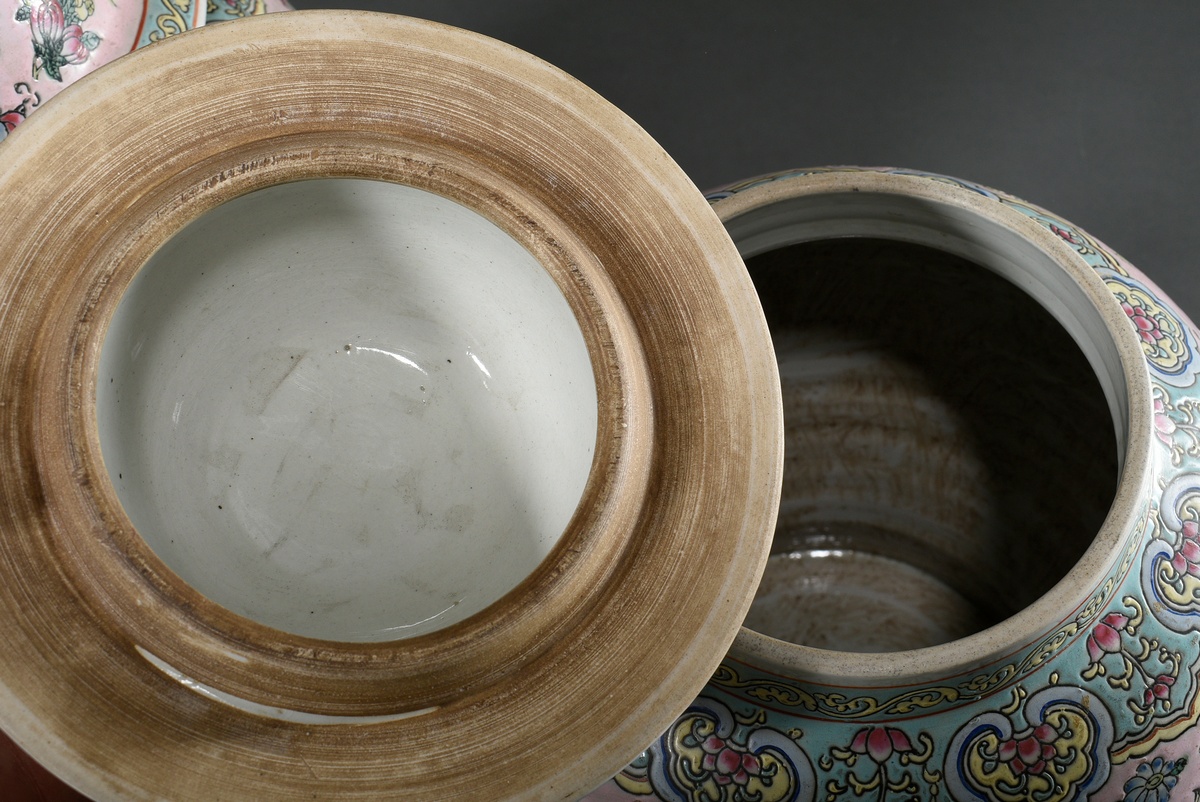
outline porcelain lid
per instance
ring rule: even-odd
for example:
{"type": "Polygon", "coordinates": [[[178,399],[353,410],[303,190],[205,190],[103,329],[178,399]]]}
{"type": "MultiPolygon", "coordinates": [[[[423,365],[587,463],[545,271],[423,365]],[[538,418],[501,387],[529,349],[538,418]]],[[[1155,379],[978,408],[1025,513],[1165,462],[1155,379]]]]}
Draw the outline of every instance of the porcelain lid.
{"type": "Polygon", "coordinates": [[[699,691],[738,631],[765,562],[778,503],[782,428],[777,374],[766,325],[743,264],[715,214],[687,178],[646,133],[586,87],[529,55],[478,35],[401,17],[357,12],[298,12],[236,21],[184,34],[116,61],[63,92],[11,135],[0,151],[0,236],[8,246],[0,259],[0,532],[0,726],[52,770],[93,798],[345,797],[570,799],[606,779],[662,731],[699,691]],[[596,385],[597,441],[580,503],[548,557],[501,599],[457,623],[408,639],[360,643],[290,634],[237,614],[185,583],[134,528],[103,462],[96,404],[101,347],[124,293],[144,265],[184,227],[220,205],[276,185],[330,177],[397,183],[440,196],[482,216],[527,250],[552,279],[579,323],[596,385]]]}

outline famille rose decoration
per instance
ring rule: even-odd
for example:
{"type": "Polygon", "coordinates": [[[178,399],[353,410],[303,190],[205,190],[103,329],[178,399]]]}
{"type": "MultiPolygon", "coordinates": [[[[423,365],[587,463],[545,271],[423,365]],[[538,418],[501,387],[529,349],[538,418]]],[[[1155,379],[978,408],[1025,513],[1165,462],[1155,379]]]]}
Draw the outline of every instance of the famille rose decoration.
{"type": "Polygon", "coordinates": [[[0,5],[0,142],[38,107],[64,87],[103,64],[133,50],[208,23],[291,9],[287,0],[1,0],[0,5]]]}
{"type": "Polygon", "coordinates": [[[587,799],[689,802],[1021,801],[1190,802],[1200,798],[1200,401],[1197,331],[1153,283],[1094,237],[1035,205],[967,181],[896,169],[829,168],[776,174],[734,185],[708,196],[749,265],[772,329],[783,388],[786,440],[783,498],[772,557],[745,627],[702,695],[647,750],[587,799]]]}

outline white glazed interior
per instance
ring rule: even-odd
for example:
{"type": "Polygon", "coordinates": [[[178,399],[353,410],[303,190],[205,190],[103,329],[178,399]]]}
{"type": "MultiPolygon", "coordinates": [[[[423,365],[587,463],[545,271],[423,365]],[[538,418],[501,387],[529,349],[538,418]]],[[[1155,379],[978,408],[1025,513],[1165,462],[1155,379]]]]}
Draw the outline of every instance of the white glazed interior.
{"type": "MultiPolygon", "coordinates": [[[[757,663],[845,681],[882,679],[903,672],[932,675],[982,660],[994,649],[1039,636],[1040,628],[1076,606],[1114,559],[1145,471],[1146,422],[1131,416],[1131,406],[1144,396],[1144,371],[1139,350],[1127,335],[1127,324],[1099,279],[1086,267],[1069,256],[1061,242],[1016,212],[994,213],[995,202],[954,199],[944,203],[935,189],[920,197],[894,188],[896,178],[872,175],[844,179],[846,184],[879,184],[892,191],[813,191],[754,205],[754,200],[742,199],[749,210],[739,213],[735,202],[722,211],[726,226],[743,256],[748,258],[797,243],[853,238],[873,238],[918,244],[964,258],[1009,280],[1051,314],[1080,348],[1094,372],[1107,403],[1116,440],[1117,474],[1115,499],[1106,521],[1079,559],[1045,595],[994,626],[967,627],[951,642],[928,646],[881,645],[879,655],[838,650],[836,634],[820,649],[778,640],[755,631],[753,609],[733,651],[757,663]]],[[[836,588],[830,601],[837,610],[804,610],[809,619],[833,615],[863,619],[857,626],[884,628],[892,622],[870,611],[872,599],[850,593],[839,595],[836,588]]],[[[901,585],[893,590],[872,585],[875,595],[901,597],[915,588],[908,565],[921,565],[922,555],[915,552],[889,567],[851,564],[849,570],[865,569],[901,585]]],[[[913,299],[913,325],[936,324],[937,309],[924,309],[913,299]]],[[[850,555],[857,561],[889,563],[892,556],[884,551],[878,555],[850,555]]],[[[787,468],[781,518],[788,505],[787,468]]],[[[788,407],[787,365],[781,364],[788,407]]]]}
{"type": "Polygon", "coordinates": [[[409,637],[447,626],[489,606],[528,576],[554,546],[573,514],[590,472],[596,434],[596,390],[588,352],[576,318],[554,281],[528,251],[492,223],[458,203],[412,187],[355,179],[326,179],[273,186],[221,205],[186,227],[157,252],[126,291],[105,339],[97,384],[97,416],[104,460],[123,507],[144,540],[171,569],[205,596],[241,615],[290,633],[338,641],[378,641],[409,637]]]}

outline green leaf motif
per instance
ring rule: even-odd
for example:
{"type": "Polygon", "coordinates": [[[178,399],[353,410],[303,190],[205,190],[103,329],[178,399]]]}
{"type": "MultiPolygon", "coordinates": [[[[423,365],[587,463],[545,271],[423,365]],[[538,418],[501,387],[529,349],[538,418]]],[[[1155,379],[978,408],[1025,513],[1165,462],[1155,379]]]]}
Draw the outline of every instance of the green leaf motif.
{"type": "Polygon", "coordinates": [[[38,59],[41,59],[41,67],[49,77],[57,81],[62,82],[61,67],[67,63],[59,50],[51,50],[39,43],[34,42],[34,74],[36,78],[38,71],[38,59]]]}
{"type": "Polygon", "coordinates": [[[31,6],[22,4],[16,11],[15,18],[16,22],[25,22],[29,20],[31,16],[31,6]]]}
{"type": "Polygon", "coordinates": [[[85,31],[81,37],[80,40],[84,47],[91,51],[95,50],[102,40],[100,36],[93,31],[85,31]]]}

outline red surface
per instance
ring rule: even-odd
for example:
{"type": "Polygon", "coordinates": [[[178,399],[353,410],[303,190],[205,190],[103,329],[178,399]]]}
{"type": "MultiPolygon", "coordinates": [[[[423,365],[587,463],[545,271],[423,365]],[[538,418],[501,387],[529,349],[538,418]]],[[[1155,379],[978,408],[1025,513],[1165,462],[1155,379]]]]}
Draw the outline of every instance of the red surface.
{"type": "Polygon", "coordinates": [[[13,743],[7,736],[0,732],[0,798],[6,802],[88,802],[87,798],[75,791],[52,775],[13,743]]]}

